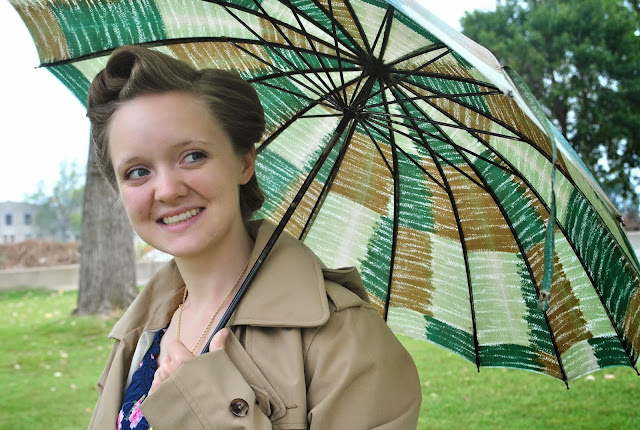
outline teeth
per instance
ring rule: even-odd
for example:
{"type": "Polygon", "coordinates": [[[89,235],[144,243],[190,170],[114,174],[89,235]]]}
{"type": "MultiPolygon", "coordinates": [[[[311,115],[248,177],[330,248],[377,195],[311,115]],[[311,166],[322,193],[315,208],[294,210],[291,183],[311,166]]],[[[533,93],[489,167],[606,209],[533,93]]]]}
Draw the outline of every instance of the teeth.
{"type": "Polygon", "coordinates": [[[164,224],[168,225],[172,225],[186,220],[191,218],[196,215],[202,210],[198,208],[199,209],[193,209],[189,211],[187,211],[178,215],[169,217],[163,217],[162,220],[164,224]]]}

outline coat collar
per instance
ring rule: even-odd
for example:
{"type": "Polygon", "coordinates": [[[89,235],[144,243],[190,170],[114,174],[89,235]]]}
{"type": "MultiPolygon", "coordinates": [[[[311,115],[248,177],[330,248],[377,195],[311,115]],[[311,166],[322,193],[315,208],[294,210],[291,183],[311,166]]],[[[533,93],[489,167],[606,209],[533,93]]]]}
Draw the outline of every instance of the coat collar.
{"type": "MultiPolygon", "coordinates": [[[[324,282],[325,278],[342,284],[366,300],[366,293],[356,269],[352,268],[332,270],[326,269],[316,255],[298,240],[283,232],[279,238],[243,297],[230,321],[230,326],[243,325],[278,327],[313,327],[323,325],[329,319],[329,306],[324,282]]],[[[110,337],[121,339],[128,333],[141,328],[145,330],[162,328],[168,324],[173,313],[181,301],[184,284],[176,265],[173,260],[162,267],[134,301],[121,319],[113,328],[110,337]]],[[[258,226],[254,247],[250,259],[250,267],[255,263],[276,227],[266,221],[261,221],[258,226]]]]}

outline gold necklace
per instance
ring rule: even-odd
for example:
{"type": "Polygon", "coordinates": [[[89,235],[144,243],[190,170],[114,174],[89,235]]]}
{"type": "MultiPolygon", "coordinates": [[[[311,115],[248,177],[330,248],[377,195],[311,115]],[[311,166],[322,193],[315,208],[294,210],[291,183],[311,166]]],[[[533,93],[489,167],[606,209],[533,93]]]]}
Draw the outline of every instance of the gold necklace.
{"type": "MultiPolygon", "coordinates": [[[[232,287],[228,292],[225,297],[216,310],[209,321],[204,331],[200,336],[198,340],[191,350],[193,354],[195,350],[209,330],[214,320],[221,309],[231,294],[231,292],[235,289],[246,270],[248,266],[249,262],[248,260],[239,276],[232,287]]],[[[176,340],[180,340],[180,331],[183,308],[188,292],[186,285],[185,287],[182,303],[179,306],[179,311],[177,325],[176,336],[176,340]]]]}

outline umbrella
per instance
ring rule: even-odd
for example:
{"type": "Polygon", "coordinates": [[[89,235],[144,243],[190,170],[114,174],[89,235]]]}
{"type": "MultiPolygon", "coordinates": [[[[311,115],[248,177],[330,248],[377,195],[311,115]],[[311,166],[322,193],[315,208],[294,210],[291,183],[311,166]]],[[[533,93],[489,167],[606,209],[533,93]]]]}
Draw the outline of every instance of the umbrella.
{"type": "Polygon", "coordinates": [[[259,1],[131,0],[10,0],[33,35],[42,63],[84,102],[89,83],[116,46],[142,43],[200,67],[234,69],[253,84],[262,99],[268,129],[257,149],[257,171],[268,200],[259,214],[305,242],[329,266],[357,266],[373,303],[393,330],[440,345],[481,366],[513,367],[543,373],[566,381],[608,366],[637,366],[640,349],[640,265],[622,228],[619,215],[564,138],[554,128],[515,73],[501,68],[492,54],[443,23],[413,0],[265,0],[259,1]]]}

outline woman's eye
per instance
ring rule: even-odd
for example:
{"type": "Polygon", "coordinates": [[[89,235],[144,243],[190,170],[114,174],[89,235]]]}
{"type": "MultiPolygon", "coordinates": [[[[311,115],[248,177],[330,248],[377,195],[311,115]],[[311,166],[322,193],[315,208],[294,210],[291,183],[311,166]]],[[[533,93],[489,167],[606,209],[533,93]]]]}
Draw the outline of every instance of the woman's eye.
{"type": "Polygon", "coordinates": [[[130,180],[139,179],[149,174],[148,170],[144,168],[134,168],[126,172],[125,176],[125,180],[130,180]]]}
{"type": "Polygon", "coordinates": [[[188,154],[184,157],[183,161],[187,163],[192,163],[206,158],[206,154],[200,151],[195,151],[188,154]]]}

